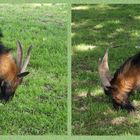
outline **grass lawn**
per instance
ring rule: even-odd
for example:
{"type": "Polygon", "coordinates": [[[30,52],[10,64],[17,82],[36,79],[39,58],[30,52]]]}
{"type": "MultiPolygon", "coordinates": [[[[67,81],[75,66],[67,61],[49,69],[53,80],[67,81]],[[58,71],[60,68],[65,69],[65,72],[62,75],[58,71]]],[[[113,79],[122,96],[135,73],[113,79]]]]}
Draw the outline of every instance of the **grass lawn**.
{"type": "Polygon", "coordinates": [[[18,4],[0,4],[0,28],[5,36],[2,39],[2,41],[6,46],[14,49],[12,54],[15,54],[16,50],[16,40],[19,39],[24,47],[24,52],[26,52],[29,45],[31,44],[34,46],[31,57],[30,63],[27,69],[31,72],[24,80],[21,86],[19,86],[13,99],[13,100],[5,105],[0,104],[0,134],[5,134],[28,135],[32,134],[35,135],[58,134],[67,134],[67,12],[68,6],[63,4],[18,4]]]}
{"type": "Polygon", "coordinates": [[[111,102],[107,96],[105,96],[100,85],[100,81],[98,73],[98,59],[103,56],[106,49],[111,46],[118,46],[118,48],[111,48],[109,51],[109,59],[110,69],[113,74],[120,65],[129,57],[140,51],[140,5],[72,5],[72,47],[73,51],[72,58],[72,131],[73,135],[136,135],[140,135],[140,91],[135,92],[134,96],[132,97],[133,103],[136,107],[138,111],[129,114],[123,110],[115,111],[112,106],[111,102]]]}

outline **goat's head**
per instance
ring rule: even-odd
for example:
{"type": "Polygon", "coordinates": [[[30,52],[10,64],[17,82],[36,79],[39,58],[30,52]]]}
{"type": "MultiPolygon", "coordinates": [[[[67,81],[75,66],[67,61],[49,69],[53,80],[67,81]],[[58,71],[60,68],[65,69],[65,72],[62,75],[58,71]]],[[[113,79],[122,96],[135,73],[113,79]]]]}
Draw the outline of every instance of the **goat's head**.
{"type": "Polygon", "coordinates": [[[136,81],[137,78],[134,77],[137,77],[132,75],[134,69],[136,68],[132,67],[132,62],[134,62],[133,59],[135,57],[131,57],[125,61],[125,63],[118,69],[114,75],[113,79],[109,70],[108,61],[108,49],[107,49],[104,56],[102,60],[100,58],[99,60],[98,69],[102,85],[103,88],[106,95],[110,96],[112,98],[113,104],[114,107],[117,108],[120,106],[121,108],[125,108],[129,110],[133,110],[134,108],[131,104],[129,100],[128,99],[129,95],[136,85],[137,82],[136,81]],[[126,78],[127,80],[127,85],[126,82],[126,78]]]}
{"type": "Polygon", "coordinates": [[[119,95],[119,91],[120,92],[117,86],[118,85],[112,85],[111,80],[112,82],[113,76],[112,78],[111,74],[109,70],[108,59],[108,50],[110,49],[107,49],[104,55],[103,59],[99,59],[98,65],[98,69],[101,81],[102,87],[104,90],[105,94],[111,97],[112,97],[113,101],[115,101],[116,104],[121,104],[122,101],[120,99],[122,98],[117,98],[117,94],[118,95],[119,95]],[[113,99],[114,97],[115,99],[115,100],[113,99]],[[115,95],[116,95],[116,96],[112,96],[115,95]]]}
{"type": "Polygon", "coordinates": [[[7,101],[13,97],[18,86],[19,85],[20,85],[23,79],[23,77],[24,77],[30,73],[26,71],[26,68],[29,62],[30,58],[31,50],[32,50],[32,46],[30,46],[27,52],[27,57],[23,65],[23,49],[21,44],[20,41],[17,41],[17,52],[16,57],[14,60],[10,53],[6,55],[9,57],[6,57],[7,61],[6,60],[7,64],[7,65],[4,66],[7,67],[5,66],[9,67],[4,69],[8,69],[4,74],[4,71],[0,78],[0,88],[1,86],[0,95],[0,99],[3,100],[7,101]]]}

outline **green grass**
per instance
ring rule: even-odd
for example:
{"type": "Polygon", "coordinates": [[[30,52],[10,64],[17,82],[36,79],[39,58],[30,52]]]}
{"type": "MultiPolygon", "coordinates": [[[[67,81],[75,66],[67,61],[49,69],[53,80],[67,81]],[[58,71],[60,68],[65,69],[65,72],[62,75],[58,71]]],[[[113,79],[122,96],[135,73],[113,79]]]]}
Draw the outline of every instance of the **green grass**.
{"type": "Polygon", "coordinates": [[[112,106],[111,102],[107,96],[105,96],[102,90],[98,73],[98,61],[99,57],[102,57],[106,49],[111,46],[118,46],[118,48],[111,48],[109,51],[109,61],[110,69],[113,74],[120,65],[129,57],[140,51],[140,5],[72,5],[72,47],[73,51],[72,58],[72,131],[73,135],[140,135],[140,98],[139,91],[135,92],[134,96],[132,98],[133,102],[138,110],[134,114],[132,113],[129,114],[124,110],[115,111],[112,106]]]}
{"type": "Polygon", "coordinates": [[[13,99],[13,100],[5,105],[0,105],[0,134],[33,135],[38,135],[57,134],[61,135],[67,133],[67,12],[68,6],[63,4],[13,4],[0,4],[0,28],[5,36],[2,39],[2,41],[6,46],[14,49],[13,54],[15,54],[16,50],[16,40],[19,39],[24,47],[24,52],[26,52],[29,45],[31,44],[34,46],[32,52],[30,63],[27,69],[29,70],[30,74],[25,78],[23,83],[19,86],[13,99]]]}

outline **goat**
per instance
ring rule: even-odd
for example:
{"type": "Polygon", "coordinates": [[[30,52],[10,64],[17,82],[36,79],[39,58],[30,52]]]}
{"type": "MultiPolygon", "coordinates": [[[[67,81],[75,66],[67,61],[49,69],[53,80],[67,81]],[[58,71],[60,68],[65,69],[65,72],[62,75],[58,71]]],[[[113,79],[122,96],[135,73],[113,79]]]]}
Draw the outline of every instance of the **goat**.
{"type": "Polygon", "coordinates": [[[131,103],[129,99],[129,97],[132,93],[133,91],[139,87],[140,87],[140,52],[133,56],[128,58],[120,67],[115,73],[113,78],[109,70],[108,61],[108,48],[105,53],[103,59],[99,58],[98,69],[102,85],[103,88],[106,95],[110,96],[113,102],[113,105],[115,109],[120,109],[118,108],[126,109],[128,112],[136,110],[135,109],[135,108],[131,103]]]}
{"type": "Polygon", "coordinates": [[[0,44],[0,99],[5,101],[9,101],[13,97],[18,86],[19,85],[22,83],[23,77],[24,77],[30,73],[26,71],[25,71],[30,59],[31,49],[32,51],[32,44],[29,48],[27,53],[27,57],[23,65],[23,49],[21,44],[20,41],[17,41],[17,51],[16,58],[13,57],[11,53],[11,49],[6,48],[3,44],[0,44]]]}

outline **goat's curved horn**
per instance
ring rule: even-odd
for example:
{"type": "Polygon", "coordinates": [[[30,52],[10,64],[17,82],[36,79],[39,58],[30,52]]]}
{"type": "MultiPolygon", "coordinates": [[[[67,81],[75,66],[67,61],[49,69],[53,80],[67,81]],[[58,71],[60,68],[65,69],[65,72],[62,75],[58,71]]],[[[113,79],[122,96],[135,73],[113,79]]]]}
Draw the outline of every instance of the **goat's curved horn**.
{"type": "Polygon", "coordinates": [[[19,40],[17,40],[17,50],[16,59],[16,63],[19,69],[20,68],[21,68],[23,60],[23,51],[22,46],[19,40]]]}
{"type": "Polygon", "coordinates": [[[27,53],[27,57],[22,68],[20,73],[25,72],[27,66],[30,60],[31,51],[32,49],[32,45],[31,45],[28,50],[27,53]]]}
{"type": "Polygon", "coordinates": [[[108,61],[108,50],[110,49],[107,49],[104,56],[102,60],[100,59],[102,58],[99,58],[98,69],[101,81],[102,85],[104,89],[107,89],[107,87],[111,86],[110,82],[112,78],[112,77],[109,70],[108,61]]]}

